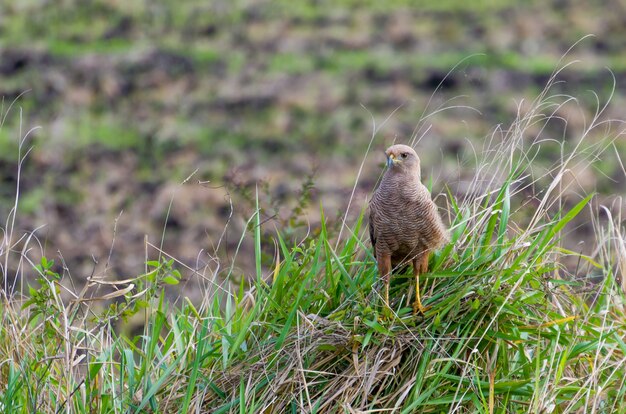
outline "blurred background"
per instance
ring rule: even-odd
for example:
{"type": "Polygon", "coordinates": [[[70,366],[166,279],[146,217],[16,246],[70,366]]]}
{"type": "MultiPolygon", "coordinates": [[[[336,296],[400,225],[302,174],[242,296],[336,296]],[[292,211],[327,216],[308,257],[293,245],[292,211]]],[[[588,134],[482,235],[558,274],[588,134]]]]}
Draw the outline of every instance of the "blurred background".
{"type": "MultiPolygon", "coordinates": [[[[157,250],[145,248],[144,237],[191,268],[201,268],[217,255],[222,259],[221,272],[227,271],[259,194],[269,262],[273,256],[270,239],[277,229],[295,240],[317,230],[320,203],[331,226],[337,226],[346,209],[364,160],[349,213],[352,218],[361,211],[382,170],[386,146],[416,140],[424,177],[438,193],[447,186],[460,197],[475,172],[476,158],[499,125],[506,129],[543,89],[555,68],[577,60],[560,74],[551,92],[572,95],[577,100],[562,106],[542,132],[548,137],[535,161],[547,169],[561,157],[561,142],[576,144],[601,102],[613,95],[602,117],[624,119],[626,80],[626,1],[535,0],[521,3],[510,0],[366,1],[345,0],[279,1],[21,0],[0,2],[0,95],[3,99],[3,123],[0,132],[0,218],[3,224],[12,206],[18,171],[18,143],[31,127],[41,126],[25,138],[23,151],[33,147],[21,170],[21,190],[17,226],[18,236],[34,228],[48,258],[63,258],[75,281],[101,271],[110,254],[109,277],[126,278],[143,272],[146,255],[154,259],[157,250]]],[[[626,191],[624,172],[615,153],[626,154],[626,139],[618,135],[619,126],[611,125],[588,133],[590,143],[613,134],[618,137],[601,162],[573,171],[571,191],[579,195],[596,190],[607,204],[626,191]]],[[[236,260],[235,275],[253,274],[253,249],[245,240],[236,260]]],[[[583,221],[572,239],[575,243],[593,236],[583,221]]]]}

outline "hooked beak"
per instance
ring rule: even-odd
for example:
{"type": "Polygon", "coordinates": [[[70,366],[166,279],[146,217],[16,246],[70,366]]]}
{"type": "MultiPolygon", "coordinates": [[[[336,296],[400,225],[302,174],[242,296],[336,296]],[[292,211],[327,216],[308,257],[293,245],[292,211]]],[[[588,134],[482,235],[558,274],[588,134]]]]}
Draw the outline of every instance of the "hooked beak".
{"type": "Polygon", "coordinates": [[[392,166],[396,161],[395,155],[393,154],[389,154],[387,158],[387,167],[389,168],[393,167],[392,166]]]}

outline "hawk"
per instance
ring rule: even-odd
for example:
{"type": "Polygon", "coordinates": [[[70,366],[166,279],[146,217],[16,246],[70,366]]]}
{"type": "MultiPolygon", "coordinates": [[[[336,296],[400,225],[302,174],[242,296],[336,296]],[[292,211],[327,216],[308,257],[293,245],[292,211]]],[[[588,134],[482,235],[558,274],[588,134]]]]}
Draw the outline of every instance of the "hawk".
{"type": "Polygon", "coordinates": [[[421,182],[420,160],[414,149],[406,145],[393,145],[385,151],[387,158],[387,169],[378,188],[374,192],[369,204],[369,225],[370,237],[378,267],[379,274],[385,285],[385,303],[389,306],[389,281],[392,270],[405,265],[412,264],[415,281],[416,297],[413,308],[415,313],[419,312],[423,313],[426,309],[422,306],[419,290],[419,274],[427,271],[429,256],[433,250],[443,245],[448,239],[447,231],[428,190],[421,182]]]}

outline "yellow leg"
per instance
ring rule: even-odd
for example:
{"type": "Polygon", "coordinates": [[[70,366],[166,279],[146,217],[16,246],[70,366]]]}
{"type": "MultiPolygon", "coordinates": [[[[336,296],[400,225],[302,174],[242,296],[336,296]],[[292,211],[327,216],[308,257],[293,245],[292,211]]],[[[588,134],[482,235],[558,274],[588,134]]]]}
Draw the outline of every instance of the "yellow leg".
{"type": "Polygon", "coordinates": [[[385,289],[384,300],[387,307],[389,307],[389,286],[390,282],[391,281],[387,280],[385,282],[385,289]]]}
{"type": "Polygon", "coordinates": [[[428,254],[422,255],[424,256],[413,259],[413,269],[415,280],[415,288],[416,298],[413,307],[413,313],[415,314],[420,313],[422,314],[429,308],[422,305],[420,296],[419,277],[420,273],[426,272],[428,268],[428,254]]]}

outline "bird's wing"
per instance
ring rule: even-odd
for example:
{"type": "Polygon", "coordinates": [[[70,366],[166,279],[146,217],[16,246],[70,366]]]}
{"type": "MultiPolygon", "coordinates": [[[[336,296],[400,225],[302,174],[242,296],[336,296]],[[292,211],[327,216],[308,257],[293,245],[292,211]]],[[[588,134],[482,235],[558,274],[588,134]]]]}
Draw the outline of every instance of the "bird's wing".
{"type": "Polygon", "coordinates": [[[437,245],[441,245],[442,241],[448,238],[446,229],[439,214],[437,206],[432,199],[429,191],[422,185],[422,195],[418,202],[419,207],[415,212],[419,212],[418,219],[422,220],[426,219],[428,231],[422,231],[422,237],[424,237],[429,245],[433,246],[437,245]]]}
{"type": "Polygon", "coordinates": [[[375,213],[371,206],[370,205],[369,225],[368,224],[369,229],[370,239],[372,246],[374,256],[374,258],[376,254],[375,251],[376,240],[374,218],[375,213]]]}

